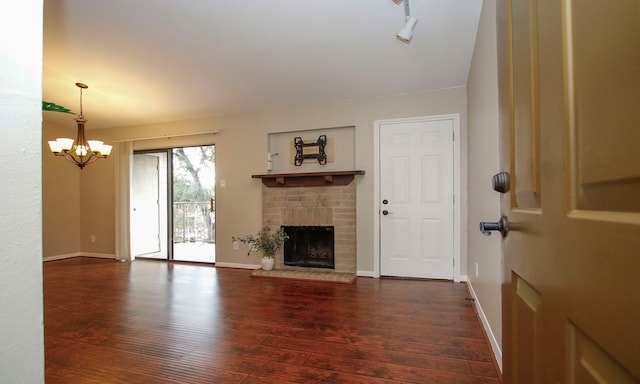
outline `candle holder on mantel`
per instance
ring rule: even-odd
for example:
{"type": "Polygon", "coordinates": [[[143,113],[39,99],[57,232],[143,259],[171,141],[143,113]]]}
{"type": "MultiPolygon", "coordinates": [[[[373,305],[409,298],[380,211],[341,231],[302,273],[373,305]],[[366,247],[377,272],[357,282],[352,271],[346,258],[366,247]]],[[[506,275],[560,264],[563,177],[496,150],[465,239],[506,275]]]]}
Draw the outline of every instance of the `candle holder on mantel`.
{"type": "Polygon", "coordinates": [[[272,157],[274,156],[278,156],[280,154],[277,152],[272,154],[271,152],[268,152],[267,161],[267,170],[268,172],[272,172],[273,168],[273,161],[272,157]]]}

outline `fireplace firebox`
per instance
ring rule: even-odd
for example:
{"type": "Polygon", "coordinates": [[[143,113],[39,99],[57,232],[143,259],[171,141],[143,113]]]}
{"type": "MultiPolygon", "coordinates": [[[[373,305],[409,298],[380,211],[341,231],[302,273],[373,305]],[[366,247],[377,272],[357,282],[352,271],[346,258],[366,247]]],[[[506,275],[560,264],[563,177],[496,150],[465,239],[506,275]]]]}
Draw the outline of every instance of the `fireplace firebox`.
{"type": "Polygon", "coordinates": [[[290,238],[284,244],[284,265],[287,266],[335,269],[334,248],[334,226],[281,226],[290,238]]]}

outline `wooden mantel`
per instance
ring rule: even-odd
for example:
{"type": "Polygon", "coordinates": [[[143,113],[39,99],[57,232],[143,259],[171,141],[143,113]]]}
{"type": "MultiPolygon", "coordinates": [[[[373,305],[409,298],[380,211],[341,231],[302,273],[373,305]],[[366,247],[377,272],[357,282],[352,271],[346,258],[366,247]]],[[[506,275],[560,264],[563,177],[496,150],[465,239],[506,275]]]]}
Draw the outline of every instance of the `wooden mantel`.
{"type": "Polygon", "coordinates": [[[263,184],[268,187],[305,187],[320,186],[343,185],[347,185],[354,180],[355,175],[363,175],[366,173],[361,170],[354,170],[352,171],[336,171],[322,172],[300,173],[276,174],[270,174],[252,175],[252,178],[256,178],[261,179],[263,184]]]}

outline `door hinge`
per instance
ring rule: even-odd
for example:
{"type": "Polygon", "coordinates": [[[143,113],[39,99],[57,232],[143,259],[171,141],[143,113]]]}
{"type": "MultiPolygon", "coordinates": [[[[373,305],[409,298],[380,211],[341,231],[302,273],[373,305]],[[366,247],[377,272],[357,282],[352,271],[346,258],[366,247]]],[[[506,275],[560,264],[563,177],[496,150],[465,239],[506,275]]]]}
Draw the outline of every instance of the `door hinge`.
{"type": "Polygon", "coordinates": [[[452,141],[455,141],[455,132],[456,131],[452,132],[452,141]]]}
{"type": "Polygon", "coordinates": [[[453,195],[453,203],[455,206],[455,195],[453,195]]]}

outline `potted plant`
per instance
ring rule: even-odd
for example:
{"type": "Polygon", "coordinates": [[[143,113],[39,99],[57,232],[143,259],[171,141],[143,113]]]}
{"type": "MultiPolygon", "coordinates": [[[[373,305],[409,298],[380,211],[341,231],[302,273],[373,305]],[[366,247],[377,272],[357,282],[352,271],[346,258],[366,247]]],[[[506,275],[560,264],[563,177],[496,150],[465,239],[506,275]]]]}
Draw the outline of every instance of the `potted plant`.
{"type": "Polygon", "coordinates": [[[238,241],[250,245],[248,256],[252,250],[261,251],[263,255],[261,262],[263,270],[272,270],[275,262],[274,257],[275,253],[282,247],[284,243],[289,237],[282,227],[277,230],[272,232],[268,226],[264,226],[257,234],[253,234],[243,237],[232,237],[233,241],[238,241]]]}

